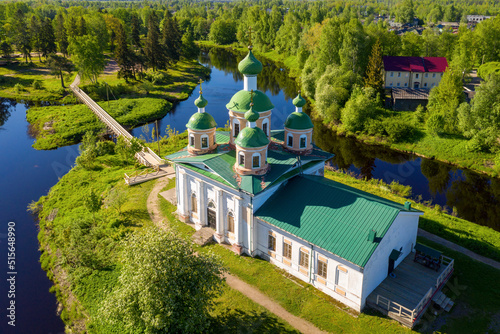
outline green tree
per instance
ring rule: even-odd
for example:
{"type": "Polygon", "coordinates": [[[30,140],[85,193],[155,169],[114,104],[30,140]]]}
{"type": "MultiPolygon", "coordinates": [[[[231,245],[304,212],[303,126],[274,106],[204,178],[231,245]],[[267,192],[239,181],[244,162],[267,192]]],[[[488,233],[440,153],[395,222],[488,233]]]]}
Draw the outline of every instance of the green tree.
{"type": "Polygon", "coordinates": [[[372,87],[361,88],[358,86],[354,88],[350,97],[341,113],[341,120],[345,128],[349,131],[355,132],[363,130],[367,121],[376,116],[377,106],[376,92],[372,87]]]}
{"type": "Polygon", "coordinates": [[[373,46],[371,54],[369,60],[365,78],[365,87],[372,87],[382,98],[384,95],[384,81],[383,60],[381,50],[380,40],[378,38],[373,46]]]}
{"type": "Polygon", "coordinates": [[[84,202],[85,206],[89,212],[91,212],[93,220],[94,224],[95,222],[95,213],[97,213],[100,209],[103,203],[102,198],[93,190],[95,189],[91,189],[90,193],[87,194],[84,198],[84,202]]]}
{"type": "Polygon", "coordinates": [[[161,43],[160,31],[158,24],[158,18],[154,10],[149,15],[147,21],[147,25],[148,31],[145,43],[144,50],[146,58],[146,65],[154,70],[162,69],[166,68],[167,60],[165,56],[165,52],[161,43]]]}
{"type": "Polygon", "coordinates": [[[284,53],[287,55],[295,55],[299,46],[302,30],[301,24],[296,14],[292,12],[285,15],[283,24],[278,31],[276,35],[275,44],[276,48],[279,52],[284,53]]]}
{"type": "Polygon", "coordinates": [[[455,46],[453,54],[453,59],[450,65],[461,73],[462,82],[465,78],[471,71],[476,61],[476,43],[473,32],[468,29],[466,25],[461,25],[459,29],[459,35],[458,40],[455,46]]]}
{"type": "Polygon", "coordinates": [[[500,38],[497,37],[500,36],[500,15],[495,16],[497,17],[485,20],[478,24],[474,33],[477,42],[479,59],[482,63],[493,61],[500,61],[500,38]]]}
{"type": "Polygon", "coordinates": [[[31,37],[30,32],[27,26],[24,12],[19,8],[15,13],[12,24],[12,30],[14,33],[14,43],[18,51],[22,53],[26,63],[28,62],[28,57],[31,62],[31,52],[32,48],[31,43],[31,37]]]}
{"type": "Polygon", "coordinates": [[[65,26],[65,22],[64,17],[62,13],[58,13],[55,19],[55,27],[54,31],[56,38],[56,44],[57,42],[59,52],[66,56],[68,55],[68,45],[69,45],[67,33],[65,26]]]}
{"type": "Polygon", "coordinates": [[[412,23],[415,15],[414,10],[414,5],[412,0],[404,0],[399,6],[397,10],[397,14],[396,18],[398,22],[403,23],[412,23]]]}
{"type": "Polygon", "coordinates": [[[182,37],[181,43],[182,47],[182,54],[185,58],[190,59],[196,58],[200,52],[199,48],[195,43],[194,36],[191,30],[189,29],[182,37]]]}
{"type": "Polygon", "coordinates": [[[64,81],[63,72],[67,72],[69,75],[73,69],[73,65],[67,58],[54,54],[52,54],[48,56],[47,61],[47,65],[50,69],[52,74],[55,75],[59,76],[61,80],[61,84],[62,88],[65,88],[64,81]]]}
{"type": "Polygon", "coordinates": [[[136,49],[142,49],[141,41],[140,36],[141,26],[141,22],[139,18],[135,12],[131,16],[131,38],[132,42],[136,49]]]}
{"type": "Polygon", "coordinates": [[[38,52],[40,62],[41,60],[42,36],[42,30],[41,23],[39,19],[36,15],[31,16],[30,25],[30,31],[32,47],[36,52],[38,52]]]}
{"type": "Polygon", "coordinates": [[[163,21],[162,38],[162,42],[165,55],[168,60],[172,62],[176,62],[180,59],[181,51],[181,40],[182,36],[179,30],[178,24],[176,19],[172,17],[169,11],[167,10],[163,21]]]}
{"type": "Polygon", "coordinates": [[[97,83],[98,76],[102,73],[106,65],[106,61],[103,53],[102,46],[98,41],[97,37],[90,35],[86,35],[84,36],[78,36],[71,39],[68,50],[72,55],[72,59],[82,77],[90,79],[92,83],[97,83]]]}
{"type": "Polygon", "coordinates": [[[224,269],[220,261],[212,255],[202,253],[196,254],[190,245],[172,232],[153,227],[145,229],[142,233],[132,233],[123,243],[122,265],[118,287],[111,291],[100,310],[105,322],[123,324],[127,333],[184,333],[203,332],[209,329],[209,312],[214,304],[214,299],[222,293],[224,269]]]}
{"type": "Polygon", "coordinates": [[[211,28],[210,26],[209,40],[214,42],[217,44],[223,45],[230,44],[236,41],[236,23],[228,18],[228,20],[222,19],[218,19],[212,23],[211,28]]]}
{"type": "Polygon", "coordinates": [[[12,45],[6,41],[5,41],[0,44],[0,50],[4,59],[10,60],[10,57],[12,53],[12,45]]]}
{"type": "Polygon", "coordinates": [[[423,43],[422,38],[421,36],[413,32],[407,32],[402,35],[401,40],[402,43],[401,56],[411,56],[418,57],[422,55],[422,47],[423,43]]]}
{"type": "Polygon", "coordinates": [[[117,43],[115,51],[115,58],[120,68],[118,75],[118,77],[124,77],[127,83],[129,79],[135,78],[135,70],[134,72],[136,62],[135,61],[136,58],[135,55],[129,47],[126,33],[121,24],[117,25],[117,43]]]}
{"type": "Polygon", "coordinates": [[[40,49],[43,56],[47,59],[48,55],[57,51],[57,48],[55,42],[56,41],[52,24],[49,18],[46,18],[41,20],[41,30],[40,49]]]}
{"type": "Polygon", "coordinates": [[[455,132],[458,130],[457,113],[457,108],[465,99],[463,92],[463,86],[461,78],[461,74],[449,67],[445,72],[438,86],[433,88],[430,92],[427,108],[430,114],[441,115],[444,120],[444,130],[448,132],[455,132]]]}
{"type": "Polygon", "coordinates": [[[348,24],[344,25],[343,30],[344,35],[342,43],[342,47],[340,50],[340,62],[345,72],[349,70],[359,75],[363,75],[365,71],[367,63],[369,50],[368,47],[368,39],[359,20],[353,18],[348,24]]]}

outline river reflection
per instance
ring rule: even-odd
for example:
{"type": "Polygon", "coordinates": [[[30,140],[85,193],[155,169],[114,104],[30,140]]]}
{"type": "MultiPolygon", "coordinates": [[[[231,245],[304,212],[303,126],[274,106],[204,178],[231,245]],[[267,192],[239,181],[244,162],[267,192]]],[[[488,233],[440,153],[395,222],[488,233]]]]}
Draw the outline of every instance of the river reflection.
{"type": "MultiPolygon", "coordinates": [[[[366,179],[376,178],[390,184],[394,179],[402,184],[412,186],[412,199],[425,201],[448,208],[462,218],[493,228],[500,231],[500,180],[491,178],[469,171],[464,171],[446,164],[391,150],[382,146],[368,145],[361,143],[354,139],[338,136],[320,122],[314,122],[314,143],[324,150],[336,154],[328,163],[335,167],[355,173],[366,179]]],[[[212,68],[212,74],[203,87],[204,95],[209,102],[207,112],[212,113],[219,127],[223,127],[227,120],[227,110],[225,106],[232,96],[243,87],[243,77],[237,68],[239,61],[246,56],[246,52],[230,51],[215,48],[202,50],[199,60],[203,64],[212,68]]],[[[258,89],[268,94],[275,106],[273,110],[271,127],[275,129],[282,128],[287,116],[294,108],[291,101],[297,94],[297,85],[283,65],[260,59],[264,65],[262,73],[258,77],[258,89]]],[[[170,114],[161,121],[160,129],[164,129],[168,125],[182,132],[190,116],[196,111],[193,102],[197,96],[197,88],[190,98],[176,105],[170,114]]],[[[311,114],[307,104],[303,111],[311,114]]],[[[134,135],[140,134],[140,130],[135,129],[134,135]]]]}

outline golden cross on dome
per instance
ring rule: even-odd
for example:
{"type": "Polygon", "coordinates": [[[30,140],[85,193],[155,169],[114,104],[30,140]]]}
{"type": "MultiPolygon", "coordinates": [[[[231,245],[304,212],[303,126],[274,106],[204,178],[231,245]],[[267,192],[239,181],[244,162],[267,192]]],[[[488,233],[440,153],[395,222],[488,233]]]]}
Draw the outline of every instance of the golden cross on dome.
{"type": "Polygon", "coordinates": [[[250,93],[251,95],[251,101],[250,105],[252,108],[253,104],[253,100],[254,90],[252,89],[250,93]]]}
{"type": "Polygon", "coordinates": [[[200,86],[200,94],[202,94],[202,84],[204,81],[200,78],[199,82],[200,86]]]}
{"type": "Polygon", "coordinates": [[[249,27],[249,32],[248,30],[249,38],[249,44],[248,48],[251,50],[253,48],[252,43],[252,27],[249,27]]]}

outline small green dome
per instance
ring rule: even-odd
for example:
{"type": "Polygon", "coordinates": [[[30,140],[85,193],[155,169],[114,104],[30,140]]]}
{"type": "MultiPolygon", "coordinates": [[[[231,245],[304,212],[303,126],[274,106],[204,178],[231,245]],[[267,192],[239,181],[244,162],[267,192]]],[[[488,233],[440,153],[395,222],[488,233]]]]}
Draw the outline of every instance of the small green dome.
{"type": "Polygon", "coordinates": [[[247,56],[239,63],[238,68],[238,69],[242,74],[247,75],[257,75],[262,71],[263,67],[262,63],[258,60],[256,59],[251,50],[250,50],[247,56]]]}
{"type": "Polygon", "coordinates": [[[291,129],[298,130],[302,130],[309,129],[313,128],[313,124],[310,118],[306,113],[300,112],[292,112],[287,118],[285,122],[285,127],[291,129]]]}
{"type": "Polygon", "coordinates": [[[258,113],[252,109],[254,108],[252,106],[244,115],[246,120],[250,122],[256,122],[259,118],[260,117],[258,113]]]}
{"type": "Polygon", "coordinates": [[[300,91],[296,98],[293,99],[293,104],[297,107],[302,107],[306,104],[306,100],[300,95],[300,91]]]}
{"type": "Polygon", "coordinates": [[[211,129],[216,127],[217,125],[213,117],[209,114],[205,112],[203,113],[197,113],[193,114],[186,125],[187,128],[193,130],[206,130],[211,129]]]}
{"type": "Polygon", "coordinates": [[[200,96],[195,100],[194,104],[199,108],[204,108],[208,103],[208,101],[203,97],[201,93],[200,92],[200,96]]]}
{"type": "Polygon", "coordinates": [[[255,148],[264,146],[269,144],[269,140],[267,136],[263,131],[263,130],[257,127],[253,128],[245,127],[238,135],[235,141],[235,144],[243,148],[255,148]]]}
{"type": "MultiPolygon", "coordinates": [[[[241,90],[234,95],[226,106],[227,109],[237,112],[246,113],[250,108],[251,98],[251,94],[247,91],[241,90]]],[[[267,95],[262,92],[258,90],[253,90],[253,110],[257,112],[265,112],[270,110],[274,108],[274,106],[271,102],[267,95]]]]}

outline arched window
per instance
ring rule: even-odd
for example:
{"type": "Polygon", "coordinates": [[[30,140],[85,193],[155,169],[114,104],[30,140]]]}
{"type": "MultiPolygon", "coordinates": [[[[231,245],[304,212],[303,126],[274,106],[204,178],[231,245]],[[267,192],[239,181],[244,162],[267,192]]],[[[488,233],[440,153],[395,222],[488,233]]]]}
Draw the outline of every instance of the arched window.
{"type": "Polygon", "coordinates": [[[214,202],[211,200],[210,199],[208,206],[208,208],[215,210],[216,207],[215,206],[214,202]]]}
{"type": "Polygon", "coordinates": [[[193,146],[194,148],[195,144],[195,138],[193,134],[190,134],[190,146],[193,146]]]}
{"type": "Polygon", "coordinates": [[[208,139],[208,135],[202,135],[201,138],[201,148],[208,148],[209,146],[208,139]]]}
{"type": "Polygon", "coordinates": [[[269,121],[266,117],[266,120],[265,118],[262,124],[262,128],[263,132],[267,135],[269,135],[268,131],[269,129],[269,121]]]}
{"type": "Polygon", "coordinates": [[[300,146],[299,146],[302,150],[302,148],[306,148],[307,144],[307,136],[305,135],[301,135],[300,140],[300,146]]]}
{"type": "Polygon", "coordinates": [[[238,135],[240,131],[240,125],[238,120],[236,119],[234,119],[233,124],[233,136],[236,138],[238,135]]]}
{"type": "Polygon", "coordinates": [[[193,213],[197,213],[197,200],[196,193],[192,193],[191,198],[191,210],[193,213]]]}
{"type": "Polygon", "coordinates": [[[234,214],[230,211],[229,210],[227,217],[227,221],[228,223],[227,228],[228,232],[234,233],[234,214]]]}
{"type": "Polygon", "coordinates": [[[260,166],[260,161],[261,157],[260,153],[254,153],[252,156],[252,167],[255,168],[259,168],[260,166]]]}
{"type": "Polygon", "coordinates": [[[244,166],[245,162],[245,157],[243,152],[239,152],[239,164],[240,166],[244,166]]]}
{"type": "Polygon", "coordinates": [[[293,136],[292,134],[288,134],[287,141],[287,146],[289,147],[293,147],[293,136]]]}

